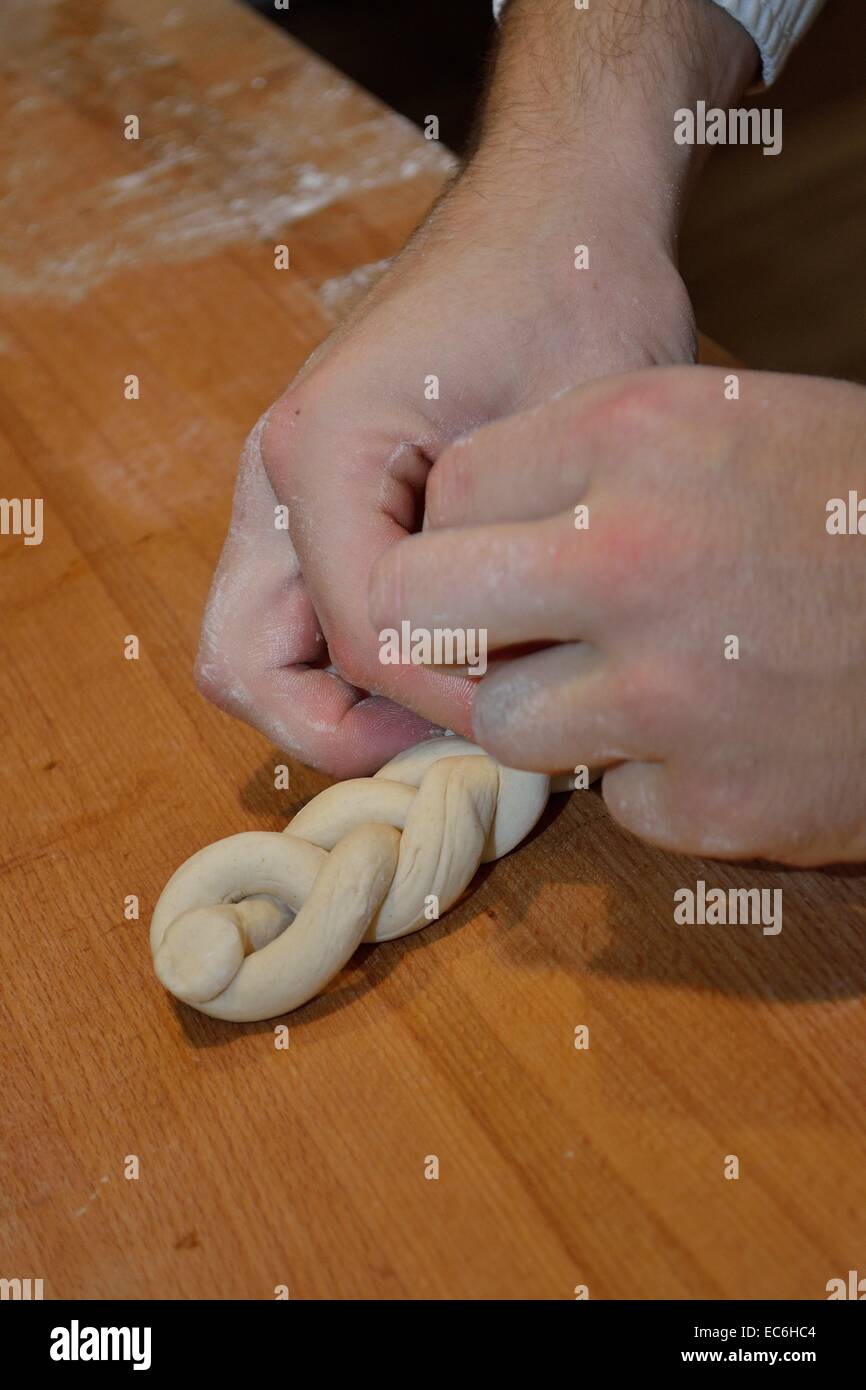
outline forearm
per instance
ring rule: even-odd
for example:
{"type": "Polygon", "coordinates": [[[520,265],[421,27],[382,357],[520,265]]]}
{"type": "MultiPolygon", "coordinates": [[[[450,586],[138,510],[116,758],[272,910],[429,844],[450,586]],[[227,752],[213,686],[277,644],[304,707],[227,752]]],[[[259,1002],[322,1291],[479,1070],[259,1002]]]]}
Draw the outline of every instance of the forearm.
{"type": "Polygon", "coordinates": [[[503,16],[499,51],[467,176],[481,191],[508,178],[517,197],[525,187],[534,198],[542,188],[546,205],[570,201],[574,190],[584,196],[587,183],[615,189],[663,238],[674,236],[687,186],[705,152],[702,147],[678,145],[674,139],[674,112],[701,99],[722,107],[736,100],[757,71],[757,49],[742,27],[709,0],[592,0],[588,10],[575,10],[569,0],[511,0],[503,16]]]}

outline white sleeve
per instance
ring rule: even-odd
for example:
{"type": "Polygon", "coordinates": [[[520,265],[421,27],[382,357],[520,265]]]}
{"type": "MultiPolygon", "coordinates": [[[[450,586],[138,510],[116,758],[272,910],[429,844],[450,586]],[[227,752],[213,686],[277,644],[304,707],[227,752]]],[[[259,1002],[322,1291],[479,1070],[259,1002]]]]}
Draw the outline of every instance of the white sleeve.
{"type": "MultiPolygon", "coordinates": [[[[764,82],[768,85],[778,76],[792,50],[824,4],[826,0],[713,0],[743,26],[755,41],[761,55],[764,82]]],[[[508,0],[493,0],[494,15],[498,18],[508,0]]]]}

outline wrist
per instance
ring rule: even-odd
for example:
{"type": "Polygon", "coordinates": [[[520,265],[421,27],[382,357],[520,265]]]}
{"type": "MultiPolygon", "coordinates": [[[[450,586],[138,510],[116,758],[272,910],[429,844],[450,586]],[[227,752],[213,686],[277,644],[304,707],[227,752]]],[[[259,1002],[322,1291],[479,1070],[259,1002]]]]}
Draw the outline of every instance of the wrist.
{"type": "Polygon", "coordinates": [[[737,99],[754,72],[758,53],[746,31],[710,0],[596,0],[587,11],[575,10],[563,0],[512,0],[504,13],[500,47],[475,149],[463,177],[484,197],[499,195],[510,187],[519,203],[537,202],[540,218],[587,204],[587,189],[600,211],[610,201],[619,214],[643,219],[648,235],[673,248],[689,183],[706,152],[704,148],[675,143],[675,111],[704,99],[710,105],[725,105],[737,99]]]}

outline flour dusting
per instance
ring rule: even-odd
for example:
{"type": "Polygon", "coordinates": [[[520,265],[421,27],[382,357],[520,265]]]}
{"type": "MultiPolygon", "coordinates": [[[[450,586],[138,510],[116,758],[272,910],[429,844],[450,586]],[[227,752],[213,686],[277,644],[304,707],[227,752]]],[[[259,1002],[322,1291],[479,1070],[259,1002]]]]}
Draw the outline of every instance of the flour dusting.
{"type": "MultiPolygon", "coordinates": [[[[0,293],[11,296],[42,294],[76,301],[117,272],[207,256],[227,245],[278,241],[290,226],[344,200],[417,179],[428,180],[431,198],[454,162],[437,143],[423,141],[414,127],[277,33],[254,26],[255,41],[224,57],[223,75],[210,66],[208,80],[198,85],[183,48],[179,62],[172,48],[196,21],[195,11],[151,5],[150,34],[101,12],[99,28],[91,34],[61,22],[62,6],[47,3],[34,9],[22,0],[11,0],[0,25],[0,69],[6,94],[3,142],[8,148],[8,176],[0,226],[0,293]],[[130,111],[139,116],[141,139],[125,141],[122,122],[130,111]],[[105,144],[104,130],[113,126],[118,133],[113,148],[105,144]]],[[[334,313],[359,285],[331,281],[322,297],[334,313]]]]}
{"type": "Polygon", "coordinates": [[[390,257],[357,267],[346,275],[331,278],[320,285],[317,292],[322,303],[327,312],[336,318],[342,317],[365,294],[368,289],[390,265],[390,257]]]}

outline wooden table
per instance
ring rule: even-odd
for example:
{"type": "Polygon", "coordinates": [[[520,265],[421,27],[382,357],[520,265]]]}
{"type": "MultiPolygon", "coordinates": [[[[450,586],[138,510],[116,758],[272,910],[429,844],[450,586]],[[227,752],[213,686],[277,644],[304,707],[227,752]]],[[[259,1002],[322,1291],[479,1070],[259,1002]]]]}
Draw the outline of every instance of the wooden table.
{"type": "Polygon", "coordinates": [[[407,125],[254,15],[223,1],[80,0],[74,5],[12,0],[2,10],[2,155],[6,173],[0,273],[0,440],[3,496],[45,499],[43,544],[0,536],[3,1072],[0,1276],[44,1278],[46,1297],[272,1298],[279,1284],[294,1298],[570,1298],[584,1284],[592,1297],[824,1297],[827,1279],[866,1267],[863,1078],[866,897],[860,870],[793,873],[695,862],[654,852],[615,828],[595,791],[559,799],[532,841],[493,868],[460,907],[420,935],[361,953],[330,992],[290,1018],[289,1048],[275,1049],[273,1025],[223,1026],[171,1002],[153,978],[145,929],[168,872],[197,847],[238,829],[279,828],[324,779],[293,767],[291,795],[272,789],[276,749],[203,703],[190,677],[202,605],[226,524],[234,464],[243,436],[379,262],[396,251],[439,187],[449,160],[407,125]],[[673,891],[703,878],[711,886],[784,887],[784,930],[772,938],[758,928],[674,925],[673,891]],[[273,246],[291,244],[291,271],[275,272],[273,246]],[[140,141],[122,138],[126,115],[140,116],[140,141]],[[140,378],[140,400],[124,399],[128,374],[140,378]],[[124,659],[126,636],[139,637],[140,660],[124,659]],[[124,917],[129,895],[140,898],[140,921],[124,917]],[[427,1156],[439,1157],[439,1180],[424,1179],[427,1156]],[[739,1157],[739,1180],[725,1179],[727,1155],[739,1157]],[[578,1026],[589,1027],[589,1049],[574,1047],[578,1026]]]}

